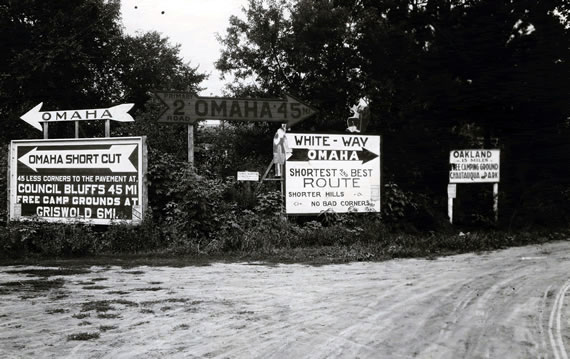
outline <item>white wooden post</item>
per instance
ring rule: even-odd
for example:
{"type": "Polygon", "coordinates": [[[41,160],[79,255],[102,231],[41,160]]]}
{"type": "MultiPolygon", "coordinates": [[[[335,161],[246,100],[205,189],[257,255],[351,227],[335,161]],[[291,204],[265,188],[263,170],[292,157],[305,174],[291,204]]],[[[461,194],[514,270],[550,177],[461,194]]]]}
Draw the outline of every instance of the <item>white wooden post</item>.
{"type": "Polygon", "coordinates": [[[192,166],[194,166],[194,125],[192,124],[188,124],[188,163],[192,166]]]}
{"type": "Polygon", "coordinates": [[[447,188],[448,200],[448,214],[449,220],[452,225],[453,222],[453,199],[456,198],[457,186],[457,184],[453,183],[454,184],[450,183],[447,188]]]}
{"type": "Polygon", "coordinates": [[[498,214],[499,216],[498,209],[498,205],[499,193],[498,186],[499,188],[499,183],[493,183],[493,208],[495,220],[495,222],[498,222],[498,214]]]}

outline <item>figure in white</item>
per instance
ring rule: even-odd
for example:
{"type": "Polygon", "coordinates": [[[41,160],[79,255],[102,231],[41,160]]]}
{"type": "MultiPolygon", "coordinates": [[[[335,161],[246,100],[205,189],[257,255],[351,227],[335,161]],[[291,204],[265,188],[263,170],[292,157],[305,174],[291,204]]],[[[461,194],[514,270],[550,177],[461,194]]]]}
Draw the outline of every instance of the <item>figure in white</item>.
{"type": "Polygon", "coordinates": [[[360,99],[358,104],[351,107],[352,114],[347,120],[347,127],[346,131],[352,133],[359,133],[364,131],[366,125],[369,117],[369,110],[367,101],[364,99],[360,99]]]}
{"type": "Polygon", "coordinates": [[[282,168],[285,163],[287,159],[292,153],[292,151],[288,145],[287,141],[286,132],[286,124],[283,124],[277,131],[274,137],[273,142],[273,162],[275,165],[275,171],[276,177],[280,177],[282,173],[282,168]]]}

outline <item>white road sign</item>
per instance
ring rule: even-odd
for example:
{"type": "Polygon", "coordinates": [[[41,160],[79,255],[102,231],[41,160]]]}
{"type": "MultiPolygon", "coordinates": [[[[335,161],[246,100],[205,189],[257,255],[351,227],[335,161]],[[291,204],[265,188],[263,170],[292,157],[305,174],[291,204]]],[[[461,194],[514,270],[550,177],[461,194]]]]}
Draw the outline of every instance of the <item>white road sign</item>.
{"type": "Polygon", "coordinates": [[[47,123],[52,122],[94,120],[111,120],[121,122],[133,122],[134,120],[132,116],[127,112],[135,105],[131,103],[118,105],[108,108],[73,110],[51,111],[39,111],[44,103],[40,103],[20,118],[40,131],[42,130],[41,123],[43,122],[47,123]]]}
{"type": "Polygon", "coordinates": [[[26,140],[12,141],[10,148],[9,177],[9,206],[10,220],[26,220],[35,219],[51,222],[81,222],[108,225],[118,222],[138,224],[142,221],[147,203],[147,196],[145,176],[146,172],[146,146],[144,137],[118,137],[114,138],[26,140]]]}
{"type": "Polygon", "coordinates": [[[449,183],[496,183],[500,182],[500,150],[496,149],[491,150],[481,149],[469,149],[467,150],[456,150],[450,151],[450,164],[449,183]]]}
{"type": "Polygon", "coordinates": [[[129,157],[137,147],[137,145],[113,145],[106,149],[96,150],[39,150],[35,147],[24,155],[18,158],[18,161],[24,164],[36,172],[39,168],[66,169],[91,168],[106,168],[114,172],[136,172],[137,170],[129,159],[129,157]]]}
{"type": "Polygon", "coordinates": [[[286,195],[286,208],[287,214],[318,214],[328,209],[338,213],[380,211],[381,182],[380,177],[381,169],[380,162],[380,136],[358,135],[350,135],[286,133],[287,145],[293,151],[286,162],[285,177],[286,195]]]}

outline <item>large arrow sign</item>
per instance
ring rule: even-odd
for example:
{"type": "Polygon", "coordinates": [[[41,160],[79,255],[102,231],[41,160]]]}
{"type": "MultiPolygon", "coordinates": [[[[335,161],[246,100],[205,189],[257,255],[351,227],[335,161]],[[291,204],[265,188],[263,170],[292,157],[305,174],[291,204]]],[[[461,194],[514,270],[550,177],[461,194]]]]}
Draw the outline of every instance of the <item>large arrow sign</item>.
{"type": "Polygon", "coordinates": [[[130,161],[129,158],[138,145],[113,145],[106,149],[72,150],[37,150],[37,146],[18,159],[22,163],[37,172],[38,169],[56,169],[107,168],[114,172],[137,172],[137,170],[130,161]]]}
{"type": "Polygon", "coordinates": [[[315,109],[287,94],[284,99],[239,99],[216,97],[199,97],[192,93],[180,92],[154,92],[166,108],[160,115],[158,119],[159,122],[191,124],[199,120],[210,119],[236,121],[262,121],[284,123],[290,126],[311,116],[317,112],[315,109]]]}
{"type": "Polygon", "coordinates": [[[332,150],[310,149],[302,149],[298,148],[292,150],[292,155],[286,160],[290,162],[293,161],[360,161],[364,164],[378,157],[378,155],[364,148],[361,150],[332,150]]]}
{"type": "Polygon", "coordinates": [[[131,103],[127,104],[123,104],[108,108],[75,110],[55,111],[39,111],[44,103],[40,103],[20,118],[37,129],[42,131],[41,122],[48,122],[72,121],[93,120],[110,120],[122,122],[133,122],[134,120],[127,112],[135,105],[131,103]]]}

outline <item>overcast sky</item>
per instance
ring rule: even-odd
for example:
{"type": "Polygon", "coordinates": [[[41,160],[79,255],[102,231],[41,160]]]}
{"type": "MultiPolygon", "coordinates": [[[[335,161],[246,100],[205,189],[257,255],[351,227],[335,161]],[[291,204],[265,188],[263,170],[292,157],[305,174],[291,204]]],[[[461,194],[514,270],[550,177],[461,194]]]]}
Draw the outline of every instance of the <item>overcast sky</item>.
{"type": "Polygon", "coordinates": [[[220,46],[216,38],[216,32],[224,36],[231,15],[237,15],[243,18],[241,8],[248,2],[245,0],[122,0],[122,17],[127,33],[134,34],[138,31],[145,32],[155,30],[169,38],[171,43],[181,45],[180,52],[185,61],[189,61],[193,67],[199,64],[199,71],[210,74],[210,78],[202,83],[202,87],[207,87],[200,95],[215,96],[222,95],[223,81],[219,80],[219,74],[214,67],[214,62],[219,58],[220,46]]]}

